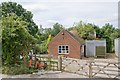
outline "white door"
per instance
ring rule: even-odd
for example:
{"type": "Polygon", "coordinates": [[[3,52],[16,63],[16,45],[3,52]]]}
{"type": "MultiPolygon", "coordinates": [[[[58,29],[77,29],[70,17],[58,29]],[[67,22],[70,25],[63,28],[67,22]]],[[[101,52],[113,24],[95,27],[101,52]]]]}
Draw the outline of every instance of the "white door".
{"type": "Polygon", "coordinates": [[[95,56],[95,47],[94,43],[90,42],[86,44],[86,55],[87,57],[91,56],[95,56]]]}

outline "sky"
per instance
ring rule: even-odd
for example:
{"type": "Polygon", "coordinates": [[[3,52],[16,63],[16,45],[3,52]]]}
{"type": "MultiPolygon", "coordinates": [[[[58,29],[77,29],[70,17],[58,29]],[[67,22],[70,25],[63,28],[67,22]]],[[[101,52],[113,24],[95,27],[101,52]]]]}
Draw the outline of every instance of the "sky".
{"type": "Polygon", "coordinates": [[[57,23],[57,22],[61,24],[66,28],[72,27],[74,24],[80,21],[82,21],[88,23],[92,23],[101,27],[107,23],[109,23],[113,25],[114,27],[118,27],[118,1],[120,0],[31,0],[27,1],[23,0],[3,0],[6,1],[11,1],[16,2],[22,5],[23,7],[24,8],[32,12],[34,21],[38,26],[41,25],[45,28],[48,28],[53,26],[53,24],[57,23]]]}

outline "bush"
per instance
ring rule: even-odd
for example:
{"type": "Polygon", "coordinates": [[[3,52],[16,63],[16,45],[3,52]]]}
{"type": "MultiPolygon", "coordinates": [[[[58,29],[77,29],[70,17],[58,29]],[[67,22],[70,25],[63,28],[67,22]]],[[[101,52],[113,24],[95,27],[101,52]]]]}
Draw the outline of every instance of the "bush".
{"type": "Polygon", "coordinates": [[[32,69],[30,69],[27,67],[21,65],[21,66],[8,67],[4,66],[2,70],[2,73],[5,74],[15,75],[22,74],[30,74],[34,72],[32,69]]]}

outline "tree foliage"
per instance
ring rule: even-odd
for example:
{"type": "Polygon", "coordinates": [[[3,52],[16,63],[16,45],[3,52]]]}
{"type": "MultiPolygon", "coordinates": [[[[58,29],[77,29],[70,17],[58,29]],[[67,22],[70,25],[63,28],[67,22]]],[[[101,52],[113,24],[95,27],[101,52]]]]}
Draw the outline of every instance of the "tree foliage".
{"type": "Polygon", "coordinates": [[[56,22],[53,26],[52,35],[54,36],[58,34],[63,28],[63,26],[61,24],[57,23],[56,22]]]}
{"type": "Polygon", "coordinates": [[[43,28],[41,24],[40,26],[39,33],[40,38],[38,42],[40,46],[40,53],[48,53],[47,48],[49,47],[47,47],[52,38],[56,36],[63,28],[63,26],[61,24],[57,23],[56,22],[53,26],[53,28],[43,28]]]}
{"type": "Polygon", "coordinates": [[[93,40],[95,38],[94,35],[95,30],[93,26],[95,26],[89,23],[84,23],[81,21],[75,25],[75,27],[79,34],[79,36],[86,40],[86,39],[89,40],[93,40]]]}
{"type": "MultiPolygon", "coordinates": [[[[2,31],[2,42],[3,54],[2,56],[3,60],[3,64],[6,65],[13,65],[19,61],[19,59],[20,53],[24,53],[24,56],[27,57],[29,50],[33,47],[38,48],[36,47],[35,47],[37,42],[39,38],[38,33],[38,27],[34,22],[32,18],[33,18],[33,14],[29,11],[28,11],[21,6],[22,5],[15,3],[17,2],[5,2],[1,3],[0,7],[2,10],[1,9],[0,13],[2,13],[2,17],[0,19],[2,31]]],[[[25,61],[25,59],[28,59],[26,58],[24,58],[24,63],[25,61]]]]}
{"type": "Polygon", "coordinates": [[[120,29],[115,29],[113,34],[111,35],[113,39],[118,38],[120,38],[120,29]]]}
{"type": "Polygon", "coordinates": [[[25,53],[23,54],[26,55],[28,51],[32,46],[31,44],[35,44],[36,40],[33,36],[29,34],[29,33],[26,29],[26,28],[28,24],[15,14],[11,14],[7,16],[5,17],[6,16],[2,16],[2,19],[0,21],[2,25],[2,44],[3,52],[2,56],[3,60],[3,65],[13,65],[17,63],[18,60],[19,62],[19,57],[21,52],[25,53]]]}
{"type": "Polygon", "coordinates": [[[0,14],[1,12],[3,16],[7,17],[7,16],[12,14],[10,13],[13,13],[20,17],[21,17],[22,20],[28,23],[27,27],[26,28],[31,35],[32,33],[33,37],[38,31],[38,26],[34,23],[32,17],[33,19],[33,14],[29,11],[28,11],[21,6],[22,5],[15,3],[17,2],[3,2],[0,7],[0,9],[2,9],[0,12],[0,14]]]}
{"type": "Polygon", "coordinates": [[[105,24],[101,29],[101,31],[100,31],[102,36],[100,36],[104,39],[106,39],[106,42],[107,46],[106,44],[107,48],[107,52],[113,52],[114,50],[113,51],[114,47],[114,39],[118,38],[119,36],[119,32],[117,30],[119,29],[116,29],[111,25],[108,23],[109,24],[105,24]]]}

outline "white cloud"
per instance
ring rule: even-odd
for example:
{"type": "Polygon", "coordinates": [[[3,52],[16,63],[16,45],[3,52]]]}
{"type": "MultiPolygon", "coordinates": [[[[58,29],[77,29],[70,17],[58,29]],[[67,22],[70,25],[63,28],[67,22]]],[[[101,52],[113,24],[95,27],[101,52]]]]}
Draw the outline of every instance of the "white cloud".
{"type": "Polygon", "coordinates": [[[26,0],[0,0],[3,1],[9,1],[22,2],[118,2],[120,0],[28,0],[30,1],[26,0]]]}
{"type": "Polygon", "coordinates": [[[47,10],[47,6],[43,4],[39,3],[29,3],[25,5],[23,5],[24,8],[28,10],[33,12],[36,11],[42,11],[47,10]]]}
{"type": "Polygon", "coordinates": [[[60,21],[52,20],[48,20],[45,22],[52,23],[56,23],[60,21]]]}
{"type": "Polygon", "coordinates": [[[33,18],[36,24],[40,25],[41,23],[43,26],[44,27],[51,27],[54,23],[58,22],[65,26],[66,27],[71,27],[74,23],[75,22],[80,22],[78,21],[82,20],[86,22],[96,23],[94,24],[101,26],[108,22],[114,25],[115,26],[117,26],[117,17],[118,4],[118,0],[31,0],[27,1],[23,0],[10,0],[12,1],[16,1],[20,4],[25,8],[28,10],[32,11],[32,12],[34,16],[33,18]]]}
{"type": "Polygon", "coordinates": [[[110,16],[106,15],[106,16],[102,18],[103,17],[96,19],[93,20],[97,20],[99,22],[103,22],[101,23],[105,22],[109,21],[109,22],[113,21],[117,21],[118,19],[118,17],[117,12],[116,14],[108,15],[110,16]]]}

